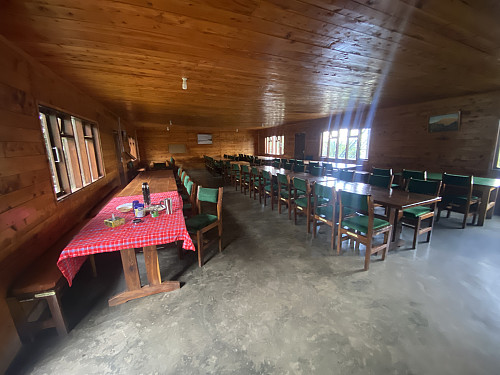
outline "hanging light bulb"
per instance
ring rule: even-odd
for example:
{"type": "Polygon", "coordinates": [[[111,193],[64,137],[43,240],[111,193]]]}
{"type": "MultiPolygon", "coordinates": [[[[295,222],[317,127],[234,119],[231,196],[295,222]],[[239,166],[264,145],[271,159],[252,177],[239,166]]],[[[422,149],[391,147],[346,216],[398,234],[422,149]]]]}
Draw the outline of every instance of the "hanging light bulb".
{"type": "Polygon", "coordinates": [[[187,77],[182,77],[182,88],[183,90],[187,90],[187,77]]]}

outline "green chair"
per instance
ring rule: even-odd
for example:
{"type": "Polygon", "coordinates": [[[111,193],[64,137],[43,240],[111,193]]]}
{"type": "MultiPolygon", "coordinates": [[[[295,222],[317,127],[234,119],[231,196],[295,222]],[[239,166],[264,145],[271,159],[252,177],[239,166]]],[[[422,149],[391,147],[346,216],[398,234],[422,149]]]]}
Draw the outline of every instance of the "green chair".
{"type": "Polygon", "coordinates": [[[241,178],[240,179],[240,192],[244,193],[245,196],[247,191],[248,190],[250,189],[250,182],[251,178],[250,173],[250,169],[248,165],[244,164],[243,163],[240,167],[241,178]]]}
{"type": "Polygon", "coordinates": [[[331,176],[332,175],[333,167],[331,163],[327,163],[323,162],[322,164],[324,169],[324,175],[329,176],[331,176]]]}
{"type": "Polygon", "coordinates": [[[310,167],[310,171],[309,173],[314,176],[318,177],[323,175],[323,167],[317,166],[312,166],[314,167],[310,167]]]}
{"type": "Polygon", "coordinates": [[[296,163],[295,165],[294,163],[293,170],[295,172],[302,172],[306,171],[304,169],[304,164],[300,164],[296,163]]]}
{"type": "Polygon", "coordinates": [[[348,182],[352,182],[354,177],[354,171],[345,170],[341,170],[338,177],[339,179],[348,182]]]}
{"type": "Polygon", "coordinates": [[[223,229],[222,224],[222,204],[223,188],[219,187],[218,189],[204,188],[200,186],[198,188],[196,202],[198,214],[186,220],[186,228],[190,234],[196,234],[195,240],[197,244],[199,267],[202,267],[204,256],[203,257],[204,248],[213,242],[218,239],[219,245],[219,252],[222,252],[222,233],[223,229]],[[218,238],[216,238],[212,241],[204,244],[203,235],[207,232],[216,228],[218,229],[218,238]],[[215,204],[216,208],[216,214],[203,213],[201,203],[204,202],[215,204]]]}
{"type": "Polygon", "coordinates": [[[371,174],[369,177],[368,183],[373,186],[389,189],[391,188],[393,179],[393,175],[388,176],[382,175],[377,175],[371,174]]]}
{"type": "Polygon", "coordinates": [[[425,180],[427,179],[427,175],[426,171],[422,171],[410,170],[403,169],[401,175],[400,187],[406,190],[407,188],[408,183],[411,178],[421,180],[425,180]]]}
{"type": "Polygon", "coordinates": [[[353,179],[353,182],[363,183],[367,184],[369,181],[370,174],[366,172],[355,172],[353,179]]]}
{"type": "Polygon", "coordinates": [[[394,173],[392,173],[392,169],[381,168],[377,168],[373,167],[372,170],[372,174],[377,175],[386,176],[390,176],[394,173]]]}
{"type": "Polygon", "coordinates": [[[155,170],[166,170],[168,169],[166,163],[164,162],[153,162],[153,166],[152,169],[155,170]]]}
{"type": "MultiPolygon", "coordinates": [[[[416,248],[418,236],[427,232],[427,237],[426,242],[430,242],[431,234],[433,227],[434,218],[437,204],[434,202],[431,206],[419,206],[413,207],[403,210],[403,216],[401,219],[402,226],[413,228],[414,233],[412,249],[416,248]],[[422,228],[421,225],[424,220],[428,220],[428,226],[422,228]]],[[[415,193],[436,196],[438,196],[441,188],[441,181],[428,181],[417,179],[413,179],[411,176],[407,184],[407,191],[411,193],[415,193]]]]}
{"type": "Polygon", "coordinates": [[[290,180],[290,176],[278,173],[277,175],[278,185],[278,211],[281,215],[281,207],[282,203],[286,204],[288,208],[288,216],[291,221],[291,214],[293,198],[290,180]]]}
{"type": "Polygon", "coordinates": [[[336,216],[336,212],[338,215],[338,210],[336,210],[337,202],[336,196],[337,194],[334,188],[325,186],[321,184],[316,183],[312,186],[313,206],[312,215],[313,237],[316,237],[317,233],[317,227],[319,223],[325,224],[331,227],[331,249],[333,250],[335,243],[335,228],[337,223],[336,216]]]}
{"type": "Polygon", "coordinates": [[[186,216],[190,217],[195,215],[196,213],[196,196],[197,186],[192,180],[188,179],[187,178],[187,182],[185,185],[186,192],[188,197],[187,202],[183,203],[183,211],[187,212],[186,213],[186,216]]]}
{"type": "Polygon", "coordinates": [[[292,164],[288,162],[286,162],[283,167],[286,170],[290,170],[288,171],[292,170],[293,164],[292,164]]]}
{"type": "Polygon", "coordinates": [[[336,178],[338,179],[340,175],[340,170],[335,168],[331,170],[330,175],[331,177],[336,178]]]}
{"type": "Polygon", "coordinates": [[[306,168],[306,172],[311,173],[312,168],[315,167],[319,167],[319,162],[311,161],[309,161],[309,163],[306,168]]]}
{"type": "Polygon", "coordinates": [[[272,166],[275,168],[280,168],[281,166],[280,161],[273,160],[275,161],[272,162],[272,166]]]}
{"type": "Polygon", "coordinates": [[[365,271],[369,269],[370,259],[371,255],[375,253],[382,252],[382,260],[384,260],[390,244],[392,225],[387,221],[380,219],[374,217],[374,205],[371,195],[358,194],[345,191],[340,191],[339,198],[339,220],[337,242],[337,252],[340,253],[342,242],[350,239],[355,241],[358,250],[360,242],[366,246],[364,268],[365,271]],[[373,237],[384,233],[384,240],[382,244],[374,246],[373,237]],[[356,215],[348,217],[347,214],[352,215],[352,212],[356,212],[356,215]]]}
{"type": "Polygon", "coordinates": [[[251,199],[252,195],[253,192],[253,195],[255,201],[258,192],[260,198],[261,194],[261,185],[262,187],[261,180],[261,175],[259,171],[256,167],[252,167],[251,169],[250,176],[250,187],[249,194],[251,199]]]}
{"type": "Polygon", "coordinates": [[[481,201],[479,197],[473,195],[473,176],[458,175],[443,173],[442,178],[442,201],[438,203],[438,210],[436,222],[440,219],[441,211],[446,210],[448,219],[451,211],[463,214],[464,216],[462,224],[462,229],[465,228],[467,219],[469,216],[473,216],[472,226],[475,224],[479,208],[481,201]]]}
{"type": "Polygon", "coordinates": [[[232,163],[231,166],[231,184],[235,186],[235,190],[241,185],[240,181],[241,179],[240,168],[239,164],[236,164],[232,163]]]}
{"type": "MultiPolygon", "coordinates": [[[[270,196],[271,200],[271,207],[273,211],[274,209],[275,197],[277,197],[278,191],[278,184],[273,183],[273,178],[270,172],[263,170],[262,173],[262,180],[261,178],[262,185],[261,190],[264,197],[264,206],[266,206],[266,202],[267,196],[270,196]]],[[[259,197],[259,203],[262,203],[260,194],[259,197]]]]}
{"type": "Polygon", "coordinates": [[[297,212],[301,213],[306,215],[307,233],[310,233],[311,213],[312,212],[311,203],[310,185],[308,180],[301,179],[294,177],[293,180],[293,201],[294,219],[294,223],[297,224],[297,212]]]}

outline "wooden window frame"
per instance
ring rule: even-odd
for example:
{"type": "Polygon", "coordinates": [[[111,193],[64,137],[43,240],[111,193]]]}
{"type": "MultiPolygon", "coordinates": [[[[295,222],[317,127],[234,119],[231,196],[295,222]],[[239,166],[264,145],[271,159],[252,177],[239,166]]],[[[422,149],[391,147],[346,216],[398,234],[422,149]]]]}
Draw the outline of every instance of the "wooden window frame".
{"type": "Polygon", "coordinates": [[[99,129],[96,122],[90,121],[44,105],[39,105],[39,116],[47,155],[53,182],[53,188],[57,202],[96,182],[105,176],[99,129]]]}
{"type": "Polygon", "coordinates": [[[266,136],[264,140],[265,146],[265,153],[269,155],[283,155],[284,153],[284,135],[274,135],[272,136],[266,136]]]}
{"type": "Polygon", "coordinates": [[[320,157],[326,159],[341,160],[347,162],[357,161],[364,160],[362,161],[368,160],[369,148],[369,143],[371,134],[370,128],[358,128],[354,129],[342,128],[341,129],[331,130],[327,130],[321,133],[320,142],[320,157]],[[344,158],[339,156],[340,150],[341,131],[347,131],[345,154],[344,158]],[[367,134],[367,145],[366,158],[361,158],[361,141],[364,134],[367,134]],[[355,158],[349,158],[349,141],[356,138],[356,149],[355,158]],[[335,139],[335,152],[332,152],[333,156],[330,156],[330,144],[332,139],[335,139]],[[324,143],[324,138],[328,133],[328,140],[324,143]],[[358,131],[357,135],[352,134],[353,131],[358,131]],[[323,145],[326,144],[327,149],[325,151],[323,145]]]}

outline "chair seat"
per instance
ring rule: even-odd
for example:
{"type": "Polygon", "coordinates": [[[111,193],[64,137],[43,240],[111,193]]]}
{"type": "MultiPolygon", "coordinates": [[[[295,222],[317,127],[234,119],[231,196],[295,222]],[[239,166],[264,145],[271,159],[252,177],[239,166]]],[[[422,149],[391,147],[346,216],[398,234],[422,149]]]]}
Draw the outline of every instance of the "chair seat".
{"type": "Polygon", "coordinates": [[[391,183],[391,188],[399,188],[399,184],[393,183],[392,185],[391,183]]]}
{"type": "Polygon", "coordinates": [[[308,203],[308,199],[305,197],[303,198],[298,198],[295,200],[295,204],[300,207],[305,208],[306,208],[308,203]]]}
{"type": "Polygon", "coordinates": [[[250,177],[249,176],[245,176],[244,179],[245,182],[250,182],[250,177]]]}
{"type": "MultiPolygon", "coordinates": [[[[269,192],[271,191],[271,185],[269,184],[265,186],[264,189],[269,192]]],[[[278,185],[273,185],[273,190],[276,191],[277,191],[278,187],[278,185]]]]}
{"type": "MultiPolygon", "coordinates": [[[[466,196],[451,196],[451,203],[462,205],[464,205],[467,203],[468,197],[466,196]]],[[[475,203],[475,202],[479,201],[479,197],[475,196],[471,196],[471,203],[475,203]]],[[[448,202],[450,202],[449,200],[448,202]]]]}
{"type": "Polygon", "coordinates": [[[280,193],[281,197],[287,199],[290,197],[290,193],[289,195],[288,190],[286,190],[282,189],[280,193]]]}
{"type": "MultiPolygon", "coordinates": [[[[346,218],[342,221],[342,227],[348,227],[352,229],[357,230],[363,233],[367,233],[368,229],[368,225],[369,217],[364,215],[359,215],[361,216],[357,216],[346,218]]],[[[373,221],[373,230],[376,231],[390,225],[390,223],[382,219],[374,218],[373,221]]]]}
{"type": "Polygon", "coordinates": [[[409,218],[416,218],[433,211],[430,209],[431,208],[418,206],[419,207],[412,207],[404,210],[403,212],[403,216],[409,218]]]}
{"type": "Polygon", "coordinates": [[[206,214],[200,214],[192,217],[186,220],[186,225],[187,229],[193,231],[197,231],[217,221],[217,217],[216,215],[206,214]]]}

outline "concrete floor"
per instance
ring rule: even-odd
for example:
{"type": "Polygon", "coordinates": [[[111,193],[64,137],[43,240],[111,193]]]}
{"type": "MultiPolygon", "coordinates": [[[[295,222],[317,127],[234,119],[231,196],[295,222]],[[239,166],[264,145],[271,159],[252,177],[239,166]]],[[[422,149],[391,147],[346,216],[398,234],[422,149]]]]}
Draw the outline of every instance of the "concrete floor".
{"type": "MultiPolygon", "coordinates": [[[[44,334],[33,346],[27,346],[10,369],[10,373],[33,374],[434,374],[500,374],[500,217],[488,220],[485,226],[459,229],[460,217],[444,218],[436,225],[431,244],[420,243],[416,251],[410,249],[411,230],[403,231],[408,245],[390,253],[384,263],[373,257],[369,272],[363,272],[363,251],[356,253],[347,249],[340,257],[329,250],[329,228],[322,227],[316,240],[306,234],[304,217],[297,226],[281,215],[227,186],[224,195],[224,253],[217,254],[216,244],[209,253],[211,257],[203,268],[198,268],[195,253],[190,253],[180,262],[173,246],[161,251],[162,277],[177,279],[185,283],[180,290],[139,299],[116,307],[108,307],[106,299],[125,288],[119,258],[111,253],[98,259],[99,279],[91,279],[85,269],[65,303],[75,324],[67,338],[60,339],[51,332],[44,334]]],[[[193,177],[215,184],[216,180],[206,178],[206,172],[192,172],[193,177]]]]}

